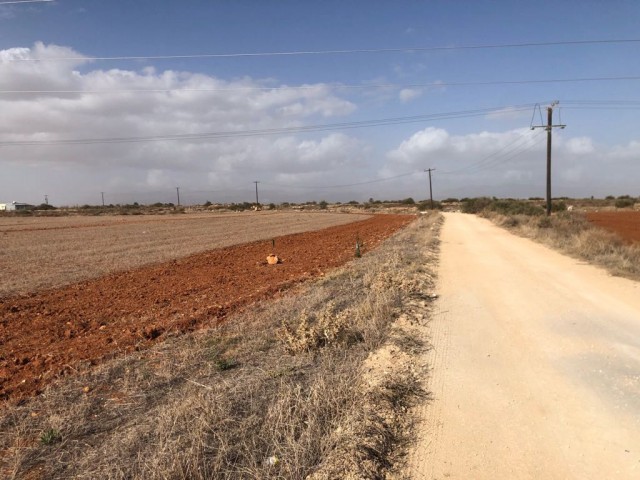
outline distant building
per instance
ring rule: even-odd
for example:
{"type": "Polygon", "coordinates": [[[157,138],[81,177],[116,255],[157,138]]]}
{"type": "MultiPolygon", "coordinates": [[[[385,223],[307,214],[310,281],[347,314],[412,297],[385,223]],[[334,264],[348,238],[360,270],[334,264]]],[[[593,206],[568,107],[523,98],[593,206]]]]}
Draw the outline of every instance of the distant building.
{"type": "Polygon", "coordinates": [[[33,205],[28,204],[14,201],[13,202],[6,204],[0,204],[0,211],[15,211],[28,210],[34,207],[33,206],[33,205]]]}

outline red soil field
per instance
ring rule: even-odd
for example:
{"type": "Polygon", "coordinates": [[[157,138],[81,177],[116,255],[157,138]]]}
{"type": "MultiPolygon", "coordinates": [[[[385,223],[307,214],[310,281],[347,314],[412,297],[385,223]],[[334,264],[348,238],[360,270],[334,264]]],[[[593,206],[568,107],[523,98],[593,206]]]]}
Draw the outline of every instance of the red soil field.
{"type": "Polygon", "coordinates": [[[354,258],[356,235],[363,241],[365,251],[371,249],[416,218],[408,215],[377,215],[366,220],[316,231],[284,236],[277,239],[274,250],[270,241],[261,241],[219,249],[125,272],[115,273],[99,278],[26,296],[0,299],[0,402],[21,400],[40,393],[44,387],[55,379],[90,366],[117,355],[143,349],[171,335],[216,325],[232,312],[260,299],[268,299],[299,282],[317,276],[354,258]],[[283,260],[281,264],[269,266],[265,257],[273,251],[283,260]]]}
{"type": "Polygon", "coordinates": [[[588,221],[602,228],[612,231],[625,240],[631,242],[640,242],[640,211],[617,211],[615,212],[588,212],[586,215],[588,221]]]}

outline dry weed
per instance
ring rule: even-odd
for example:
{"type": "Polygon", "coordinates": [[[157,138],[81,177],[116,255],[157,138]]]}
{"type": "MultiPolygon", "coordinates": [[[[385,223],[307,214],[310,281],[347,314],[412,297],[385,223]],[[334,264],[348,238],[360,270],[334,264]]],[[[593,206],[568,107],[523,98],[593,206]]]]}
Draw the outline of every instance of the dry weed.
{"type": "Polygon", "coordinates": [[[515,216],[506,216],[494,214],[484,214],[490,219],[496,223],[526,237],[534,239],[570,255],[607,268],[612,274],[624,276],[635,279],[640,279],[640,245],[625,243],[615,234],[594,226],[586,220],[584,216],[578,213],[566,213],[548,218],[530,217],[521,215],[515,216]]]}

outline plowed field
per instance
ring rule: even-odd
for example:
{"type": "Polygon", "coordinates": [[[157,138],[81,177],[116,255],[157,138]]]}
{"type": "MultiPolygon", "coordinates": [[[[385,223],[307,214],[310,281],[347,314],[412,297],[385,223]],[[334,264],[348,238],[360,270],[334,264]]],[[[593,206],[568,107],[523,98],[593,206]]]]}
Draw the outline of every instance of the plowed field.
{"type": "Polygon", "coordinates": [[[615,212],[590,212],[586,214],[588,220],[592,223],[598,226],[614,232],[626,241],[633,242],[640,242],[640,212],[635,211],[621,212],[617,211],[615,212]]]}
{"type": "Polygon", "coordinates": [[[28,293],[45,288],[52,288],[143,266],[218,248],[291,234],[320,229],[368,218],[364,215],[299,212],[265,212],[170,215],[31,218],[0,217],[0,236],[2,243],[0,250],[0,297],[28,293]]]}
{"type": "Polygon", "coordinates": [[[372,249],[389,236],[412,221],[415,216],[379,215],[365,220],[317,231],[294,234],[277,238],[274,250],[270,240],[227,247],[198,254],[163,263],[115,273],[68,286],[20,297],[0,298],[0,401],[17,400],[36,394],[55,378],[82,369],[118,354],[142,349],[168,336],[217,324],[231,312],[259,299],[269,298],[298,282],[319,275],[354,258],[356,236],[364,243],[364,251],[372,249]],[[264,258],[273,251],[283,260],[281,264],[269,266],[264,258]]]}

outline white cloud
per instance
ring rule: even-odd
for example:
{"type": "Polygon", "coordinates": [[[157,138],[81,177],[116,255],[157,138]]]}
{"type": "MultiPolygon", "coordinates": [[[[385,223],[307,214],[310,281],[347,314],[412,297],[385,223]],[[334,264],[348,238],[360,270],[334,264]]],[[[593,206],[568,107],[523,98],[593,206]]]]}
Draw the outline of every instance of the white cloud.
{"type": "Polygon", "coordinates": [[[404,103],[410,102],[409,101],[419,97],[423,94],[423,90],[418,88],[403,88],[399,93],[399,99],[404,103]]]}
{"type": "MultiPolygon", "coordinates": [[[[298,88],[269,88],[278,84],[272,79],[244,78],[229,80],[199,73],[145,68],[138,70],[114,69],[92,69],[92,63],[72,48],[37,43],[31,48],[16,48],[0,51],[0,90],[64,90],[72,93],[13,94],[0,96],[0,142],[137,137],[160,137],[181,134],[203,134],[217,132],[237,132],[296,127],[351,113],[357,108],[353,103],[336,95],[327,84],[311,84],[298,88]],[[76,57],[73,61],[33,61],[52,57],[76,57]],[[136,90],[155,90],[150,93],[136,90]]],[[[110,178],[130,179],[131,188],[170,186],[196,172],[202,173],[196,180],[210,184],[245,180],[246,172],[268,175],[283,169],[289,172],[306,172],[338,168],[359,163],[367,146],[344,134],[317,134],[304,141],[292,136],[259,136],[181,141],[164,140],[134,143],[101,143],[71,146],[4,146],[0,152],[0,163],[18,166],[37,165],[40,173],[53,168],[77,169],[77,173],[69,175],[69,183],[78,183],[81,175],[95,176],[108,183],[110,178]]],[[[126,182],[118,181],[121,187],[126,188],[126,182]]]]}
{"type": "Polygon", "coordinates": [[[569,139],[565,141],[561,135],[556,142],[556,147],[560,148],[565,153],[571,155],[583,155],[593,153],[595,149],[592,139],[588,137],[574,137],[569,139]]]}
{"type": "Polygon", "coordinates": [[[500,110],[494,111],[486,115],[486,118],[490,120],[513,120],[526,117],[530,115],[530,112],[523,111],[515,108],[516,107],[507,107],[500,110]]]}
{"type": "MultiPolygon", "coordinates": [[[[493,195],[500,196],[542,196],[544,192],[546,172],[546,134],[542,131],[533,131],[522,129],[499,132],[484,132],[461,135],[451,135],[444,129],[429,127],[415,133],[386,154],[388,160],[383,170],[388,175],[413,169],[418,172],[428,167],[436,167],[434,180],[440,197],[453,196],[493,195]]],[[[626,145],[610,147],[596,146],[590,137],[568,137],[563,133],[554,134],[553,155],[553,195],[582,196],[630,193],[636,195],[640,193],[636,180],[640,174],[640,142],[634,141],[626,145]]]]}

